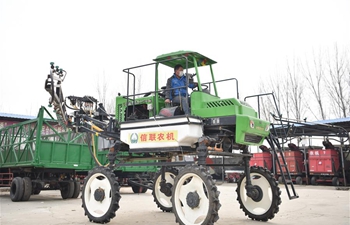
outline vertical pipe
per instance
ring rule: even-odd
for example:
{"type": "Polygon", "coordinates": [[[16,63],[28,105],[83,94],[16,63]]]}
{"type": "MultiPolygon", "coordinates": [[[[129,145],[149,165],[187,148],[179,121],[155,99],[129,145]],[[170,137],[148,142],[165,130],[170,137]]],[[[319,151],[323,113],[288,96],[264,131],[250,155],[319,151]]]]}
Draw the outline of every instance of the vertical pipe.
{"type": "Polygon", "coordinates": [[[158,72],[158,67],[159,63],[156,63],[155,66],[155,107],[153,107],[153,116],[154,118],[159,111],[159,96],[158,92],[159,88],[158,79],[159,81],[158,72]]]}
{"type": "Polygon", "coordinates": [[[198,88],[199,91],[202,91],[201,83],[200,78],[198,71],[198,69],[197,62],[195,57],[193,57],[193,61],[196,73],[197,74],[198,88]]]}
{"type": "Polygon", "coordinates": [[[342,171],[344,182],[344,186],[347,186],[347,184],[345,170],[344,156],[343,149],[344,144],[343,137],[340,138],[341,142],[340,151],[341,157],[341,161],[342,171]]]}
{"type": "Polygon", "coordinates": [[[258,118],[260,118],[260,97],[259,95],[257,99],[258,103],[258,118]]]}
{"type": "Polygon", "coordinates": [[[132,72],[131,74],[133,77],[133,110],[132,112],[134,115],[135,111],[135,99],[136,85],[136,79],[134,74],[132,72]]]}
{"type": "Polygon", "coordinates": [[[218,97],[217,89],[216,84],[215,78],[213,72],[212,66],[210,63],[210,67],[211,75],[212,79],[214,88],[215,96],[218,97]]]}
{"type": "MultiPolygon", "coordinates": [[[[37,131],[36,135],[35,152],[35,163],[38,164],[40,159],[39,158],[40,153],[41,149],[41,142],[43,121],[43,108],[44,107],[40,108],[39,114],[37,120],[37,131]]],[[[51,153],[52,155],[52,150],[51,153]]]]}
{"type": "Polygon", "coordinates": [[[129,78],[130,74],[129,73],[129,68],[127,71],[127,95],[126,110],[125,121],[127,121],[128,115],[128,111],[129,111],[128,107],[129,103],[129,78]]]}
{"type": "Polygon", "coordinates": [[[236,89],[237,95],[237,99],[239,99],[239,93],[238,84],[238,80],[236,79],[235,78],[236,82],[236,89]]]}

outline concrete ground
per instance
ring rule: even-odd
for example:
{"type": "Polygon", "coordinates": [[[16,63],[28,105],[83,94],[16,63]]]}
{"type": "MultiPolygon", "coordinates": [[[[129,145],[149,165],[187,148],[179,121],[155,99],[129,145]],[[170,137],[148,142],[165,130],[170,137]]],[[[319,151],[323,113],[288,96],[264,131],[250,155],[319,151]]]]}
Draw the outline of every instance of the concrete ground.
{"type": "MultiPolygon", "coordinates": [[[[350,190],[336,190],[336,188],[331,186],[295,186],[300,198],[295,200],[289,200],[283,185],[281,186],[282,194],[282,202],[279,213],[273,219],[266,223],[262,222],[254,221],[245,217],[236,200],[236,184],[228,184],[217,185],[220,192],[220,201],[222,205],[219,214],[220,218],[215,225],[255,225],[260,224],[277,225],[301,225],[305,224],[320,225],[350,225],[350,210],[349,206],[350,198],[350,190]]],[[[26,202],[11,202],[8,191],[2,191],[0,194],[0,224],[5,225],[9,224],[14,225],[31,225],[42,224],[49,225],[72,224],[76,225],[81,224],[92,224],[84,214],[84,210],[81,206],[82,203],[80,198],[76,199],[62,200],[59,191],[43,191],[39,195],[31,196],[30,200],[26,202]]],[[[175,216],[171,213],[163,213],[157,208],[150,190],[143,194],[133,194],[131,188],[123,187],[121,191],[122,198],[120,202],[121,207],[117,212],[117,216],[108,224],[135,225],[175,225],[175,216]]]]}

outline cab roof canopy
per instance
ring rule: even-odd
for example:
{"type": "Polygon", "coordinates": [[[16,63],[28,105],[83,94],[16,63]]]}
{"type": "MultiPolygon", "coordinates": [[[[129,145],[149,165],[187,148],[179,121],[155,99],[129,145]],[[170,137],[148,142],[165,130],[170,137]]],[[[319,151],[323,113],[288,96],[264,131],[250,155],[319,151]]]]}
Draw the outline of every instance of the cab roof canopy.
{"type": "Polygon", "coordinates": [[[193,68],[195,67],[193,57],[197,62],[197,67],[198,67],[215,64],[217,62],[207,57],[196,52],[191,51],[187,51],[181,50],[183,51],[179,51],[161,55],[157,56],[155,60],[153,61],[159,62],[164,65],[174,68],[175,66],[179,64],[183,66],[185,69],[186,65],[186,58],[184,57],[187,57],[188,63],[188,68],[193,68]],[[165,60],[169,60],[171,61],[163,61],[165,60]],[[174,59],[174,60],[170,60],[172,59],[174,59]]]}

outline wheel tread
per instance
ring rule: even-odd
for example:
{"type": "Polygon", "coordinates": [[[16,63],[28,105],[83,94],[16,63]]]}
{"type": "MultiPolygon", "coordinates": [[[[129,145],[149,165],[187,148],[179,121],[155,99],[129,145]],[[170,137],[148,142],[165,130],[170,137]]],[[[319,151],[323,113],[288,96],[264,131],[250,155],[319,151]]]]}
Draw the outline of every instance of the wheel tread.
{"type": "Polygon", "coordinates": [[[116,212],[120,207],[119,202],[121,198],[120,191],[119,193],[120,188],[119,184],[116,179],[115,175],[111,170],[110,168],[104,167],[95,167],[95,168],[89,171],[88,175],[84,180],[84,184],[82,192],[82,207],[84,208],[85,214],[89,219],[90,222],[100,223],[102,224],[111,222],[109,221],[116,216],[116,212]],[[114,201],[106,214],[100,217],[95,217],[90,214],[85,206],[84,195],[86,184],[90,177],[96,173],[101,173],[107,177],[112,184],[111,185],[115,191],[111,193],[114,193],[114,201]]]}
{"type": "MultiPolygon", "coordinates": [[[[173,193],[174,193],[176,185],[181,176],[187,173],[194,173],[204,178],[203,181],[206,182],[207,189],[211,191],[212,203],[211,201],[212,206],[212,210],[210,211],[210,215],[206,218],[203,224],[214,224],[219,218],[219,214],[218,212],[221,206],[219,199],[220,192],[217,189],[211,175],[209,173],[206,167],[195,165],[186,165],[179,173],[179,174],[175,179],[174,185],[173,188],[173,193]]],[[[175,215],[176,221],[176,222],[182,225],[187,225],[181,221],[178,216],[175,207],[173,207],[173,211],[175,215]]],[[[171,202],[172,200],[172,202],[174,206],[174,201],[172,196],[171,202]]]]}
{"type": "Polygon", "coordinates": [[[270,208],[265,214],[261,215],[256,215],[250,212],[245,208],[240,196],[240,187],[243,180],[245,176],[245,174],[243,174],[240,178],[237,183],[237,190],[236,188],[237,196],[237,201],[238,201],[240,205],[240,209],[244,210],[245,215],[252,219],[252,220],[263,221],[267,221],[274,218],[275,214],[279,212],[279,206],[282,202],[280,195],[281,195],[281,191],[273,175],[270,171],[265,168],[254,166],[250,168],[250,170],[266,176],[263,177],[270,179],[270,182],[272,193],[274,197],[270,208]]]}
{"type": "Polygon", "coordinates": [[[29,200],[32,193],[32,182],[30,178],[28,177],[24,177],[23,180],[24,192],[21,200],[23,201],[27,201],[29,200]]]}
{"type": "MultiPolygon", "coordinates": [[[[157,207],[161,209],[164,212],[172,212],[173,210],[173,208],[171,207],[166,207],[164,206],[158,201],[156,196],[155,189],[156,180],[157,180],[160,175],[161,177],[161,171],[159,171],[155,174],[154,179],[154,183],[152,191],[153,199],[154,197],[154,202],[156,203],[157,207]]],[[[176,176],[178,174],[178,170],[174,168],[170,167],[166,167],[165,170],[165,172],[173,173],[176,176]]]]}

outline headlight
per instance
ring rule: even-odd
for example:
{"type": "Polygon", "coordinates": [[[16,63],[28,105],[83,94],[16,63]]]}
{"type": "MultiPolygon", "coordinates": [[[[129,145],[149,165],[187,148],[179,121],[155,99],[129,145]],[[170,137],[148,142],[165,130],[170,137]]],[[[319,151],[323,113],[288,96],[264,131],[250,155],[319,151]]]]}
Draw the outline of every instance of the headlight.
{"type": "Polygon", "coordinates": [[[250,127],[253,129],[255,127],[254,123],[255,122],[251,120],[250,123],[250,127]]]}
{"type": "Polygon", "coordinates": [[[270,127],[269,123],[267,126],[266,124],[265,131],[269,131],[270,127]]]}

